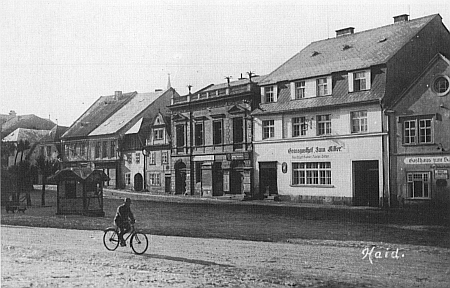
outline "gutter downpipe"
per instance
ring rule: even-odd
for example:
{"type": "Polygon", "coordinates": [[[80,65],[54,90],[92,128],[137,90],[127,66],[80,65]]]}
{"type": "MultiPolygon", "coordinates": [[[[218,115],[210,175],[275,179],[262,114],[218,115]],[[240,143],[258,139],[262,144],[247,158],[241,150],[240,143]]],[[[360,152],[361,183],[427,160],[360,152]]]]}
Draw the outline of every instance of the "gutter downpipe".
{"type": "Polygon", "coordinates": [[[380,98],[380,106],[382,113],[381,117],[382,127],[382,132],[387,133],[384,135],[382,135],[382,142],[383,168],[383,200],[382,204],[383,208],[391,208],[390,189],[390,174],[391,167],[389,135],[390,118],[388,115],[387,109],[383,107],[382,102],[380,98]],[[387,207],[384,207],[386,202],[384,198],[387,197],[387,207]],[[387,171],[384,164],[387,163],[387,171]],[[386,188],[386,193],[384,192],[386,188]]]}

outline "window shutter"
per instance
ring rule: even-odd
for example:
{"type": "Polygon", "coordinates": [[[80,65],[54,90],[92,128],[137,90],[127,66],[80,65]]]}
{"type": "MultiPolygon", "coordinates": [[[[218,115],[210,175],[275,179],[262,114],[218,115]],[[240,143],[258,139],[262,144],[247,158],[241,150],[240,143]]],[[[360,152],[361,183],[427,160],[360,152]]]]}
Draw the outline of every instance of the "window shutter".
{"type": "Polygon", "coordinates": [[[327,79],[327,89],[328,87],[327,91],[328,89],[327,93],[328,91],[327,95],[332,95],[332,76],[328,76],[327,79]]]}
{"type": "Polygon", "coordinates": [[[274,102],[277,102],[278,96],[278,88],[276,83],[273,87],[274,102]]]}
{"type": "Polygon", "coordinates": [[[261,92],[261,103],[265,103],[264,94],[265,88],[263,87],[260,88],[261,92]]]}
{"type": "Polygon", "coordinates": [[[296,83],[295,82],[291,82],[290,85],[290,87],[291,99],[295,99],[296,95],[295,97],[295,87],[296,83]]]}
{"type": "Polygon", "coordinates": [[[348,75],[348,86],[349,84],[348,92],[352,92],[354,91],[354,87],[353,74],[354,76],[353,72],[349,72],[348,75]]]}
{"type": "Polygon", "coordinates": [[[366,81],[367,87],[366,85],[367,90],[370,90],[371,88],[371,71],[370,69],[366,71],[367,74],[366,81]]]}

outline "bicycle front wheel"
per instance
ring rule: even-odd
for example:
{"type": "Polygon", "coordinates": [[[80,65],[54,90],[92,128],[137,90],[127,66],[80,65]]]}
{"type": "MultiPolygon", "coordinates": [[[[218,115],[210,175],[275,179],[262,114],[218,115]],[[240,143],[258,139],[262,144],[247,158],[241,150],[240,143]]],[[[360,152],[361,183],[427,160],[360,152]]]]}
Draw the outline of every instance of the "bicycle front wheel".
{"type": "Polygon", "coordinates": [[[118,235],[115,228],[108,228],[107,230],[106,228],[103,238],[103,242],[106,249],[112,251],[116,250],[119,244],[118,235]]]}
{"type": "Polygon", "coordinates": [[[141,255],[141,254],[145,253],[148,247],[148,239],[146,235],[144,233],[140,232],[135,232],[131,238],[130,245],[135,254],[141,255]]]}

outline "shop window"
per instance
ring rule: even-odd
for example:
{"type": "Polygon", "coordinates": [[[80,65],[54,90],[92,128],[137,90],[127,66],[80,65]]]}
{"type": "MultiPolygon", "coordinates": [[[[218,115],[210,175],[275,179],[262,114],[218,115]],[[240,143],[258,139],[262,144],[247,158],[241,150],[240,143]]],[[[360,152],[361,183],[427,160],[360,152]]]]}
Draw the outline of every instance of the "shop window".
{"type": "Polygon", "coordinates": [[[331,185],[331,162],[301,162],[299,163],[292,163],[292,185],[331,185]]]}
{"type": "Polygon", "coordinates": [[[430,172],[409,172],[411,173],[407,173],[407,187],[408,191],[407,192],[408,198],[430,198],[430,172]]]}
{"type": "Polygon", "coordinates": [[[152,186],[161,186],[161,180],[160,173],[149,173],[149,184],[152,186]]]}
{"type": "Polygon", "coordinates": [[[323,135],[327,135],[331,134],[331,115],[327,114],[328,115],[318,115],[317,118],[317,135],[319,136],[323,135]]]}
{"type": "Polygon", "coordinates": [[[434,143],[434,134],[433,117],[418,117],[411,119],[405,119],[402,121],[403,125],[403,144],[408,145],[415,145],[430,144],[434,143]]]}
{"type": "Polygon", "coordinates": [[[265,120],[263,121],[262,122],[262,129],[263,129],[262,133],[263,139],[275,138],[274,137],[274,120],[265,120]]]}
{"type": "Polygon", "coordinates": [[[355,112],[351,112],[351,132],[354,133],[358,133],[367,132],[367,111],[353,111],[355,112]]]}

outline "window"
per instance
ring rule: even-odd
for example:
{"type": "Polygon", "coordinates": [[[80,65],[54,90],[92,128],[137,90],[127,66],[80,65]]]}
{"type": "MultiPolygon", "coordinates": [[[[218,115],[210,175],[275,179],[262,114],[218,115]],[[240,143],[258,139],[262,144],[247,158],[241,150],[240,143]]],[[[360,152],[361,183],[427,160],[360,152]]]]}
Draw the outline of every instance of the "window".
{"type": "Polygon", "coordinates": [[[113,139],[110,143],[110,158],[114,158],[115,156],[116,151],[115,146],[115,142],[113,139]]]}
{"type": "Polygon", "coordinates": [[[126,173],[125,176],[125,183],[126,185],[130,185],[131,183],[131,173],[126,173]]]}
{"type": "Polygon", "coordinates": [[[45,156],[45,146],[41,146],[40,149],[40,153],[39,154],[43,156],[45,156]]]}
{"type": "Polygon", "coordinates": [[[100,150],[101,146],[100,148],[101,143],[100,142],[96,142],[95,149],[95,158],[99,158],[100,156],[100,150]]]}
{"type": "Polygon", "coordinates": [[[150,152],[149,155],[149,165],[156,165],[156,152],[150,152]]]}
{"type": "Polygon", "coordinates": [[[321,115],[317,116],[317,135],[326,135],[331,134],[331,117],[328,113],[328,115],[321,115]]]}
{"type": "Polygon", "coordinates": [[[304,117],[296,117],[292,119],[292,137],[295,137],[302,136],[306,135],[307,127],[306,118],[304,117]]]}
{"type": "Polygon", "coordinates": [[[107,143],[108,142],[104,141],[102,143],[102,158],[106,158],[107,156],[107,150],[108,152],[107,147],[107,143]]]}
{"type": "Polygon", "coordinates": [[[274,136],[274,120],[264,120],[266,121],[262,121],[263,137],[263,139],[273,138],[274,136]]]}
{"type": "Polygon", "coordinates": [[[51,157],[51,146],[46,146],[46,151],[47,157],[51,157]]]}
{"type": "Polygon", "coordinates": [[[127,162],[130,164],[132,164],[132,153],[127,153],[127,162]]]}
{"type": "Polygon", "coordinates": [[[149,184],[152,186],[161,186],[161,181],[160,174],[158,173],[149,173],[149,184]]]}
{"type": "Polygon", "coordinates": [[[351,131],[352,133],[356,133],[367,132],[367,111],[354,111],[356,112],[351,112],[351,131]]]}
{"type": "Polygon", "coordinates": [[[409,172],[411,173],[407,173],[407,180],[408,198],[430,198],[430,173],[428,172],[409,172]]]}
{"type": "Polygon", "coordinates": [[[222,144],[222,120],[218,120],[213,122],[213,144],[215,145],[222,144]]]}
{"type": "Polygon", "coordinates": [[[161,163],[164,164],[168,164],[168,152],[164,151],[166,152],[162,152],[161,155],[161,163]]]}
{"type": "Polygon", "coordinates": [[[274,88],[271,86],[264,88],[264,101],[265,103],[269,103],[274,102],[274,88]]]}
{"type": "Polygon", "coordinates": [[[135,157],[135,163],[138,164],[140,163],[140,154],[141,156],[140,152],[136,152],[135,157]]]}
{"type": "Polygon", "coordinates": [[[292,185],[331,185],[331,162],[302,162],[298,163],[292,163],[292,185]]]}
{"type": "Polygon", "coordinates": [[[317,80],[317,96],[323,96],[328,95],[328,87],[327,78],[320,78],[318,79],[317,80]]]}
{"type": "Polygon", "coordinates": [[[154,132],[154,139],[157,140],[162,140],[164,137],[164,132],[163,134],[164,130],[162,129],[155,129],[154,132]]]}
{"type": "Polygon", "coordinates": [[[237,118],[233,118],[233,143],[235,144],[244,142],[243,123],[243,118],[241,117],[237,118]]]}
{"type": "Polygon", "coordinates": [[[177,125],[176,126],[176,146],[179,147],[184,147],[185,145],[185,125],[181,124],[177,125]]]}
{"type": "Polygon", "coordinates": [[[84,142],[81,142],[80,145],[80,156],[85,156],[85,151],[86,147],[84,142]]]}
{"type": "Polygon", "coordinates": [[[435,79],[432,87],[433,87],[434,92],[438,94],[438,96],[443,96],[447,94],[450,90],[450,81],[449,77],[445,76],[440,76],[435,79]]]}
{"type": "Polygon", "coordinates": [[[403,143],[410,145],[425,144],[429,144],[434,143],[433,124],[433,117],[421,117],[414,119],[408,119],[403,121],[403,143]]]}
{"type": "Polygon", "coordinates": [[[300,81],[295,83],[295,99],[300,99],[305,98],[305,81],[300,81]]]}
{"type": "Polygon", "coordinates": [[[367,90],[368,88],[367,84],[369,79],[367,79],[367,75],[365,75],[369,73],[363,72],[357,72],[352,75],[354,75],[353,84],[354,91],[360,91],[367,90]]]}
{"type": "Polygon", "coordinates": [[[203,129],[203,123],[195,123],[195,144],[196,146],[200,146],[204,144],[203,129]]]}

